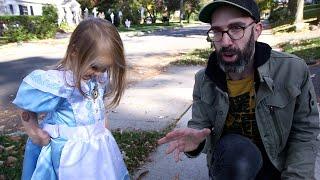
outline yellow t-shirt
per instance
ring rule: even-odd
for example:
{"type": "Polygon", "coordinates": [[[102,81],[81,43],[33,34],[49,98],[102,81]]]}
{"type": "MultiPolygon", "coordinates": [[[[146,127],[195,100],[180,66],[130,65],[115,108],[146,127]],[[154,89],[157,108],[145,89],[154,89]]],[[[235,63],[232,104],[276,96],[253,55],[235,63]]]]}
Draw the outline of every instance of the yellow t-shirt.
{"type": "Polygon", "coordinates": [[[254,142],[259,143],[261,140],[257,125],[255,118],[255,96],[254,77],[250,75],[250,77],[240,80],[231,81],[233,80],[227,80],[227,84],[229,93],[229,110],[227,118],[225,124],[224,129],[224,133],[234,133],[242,135],[247,137],[253,140],[254,142]]]}

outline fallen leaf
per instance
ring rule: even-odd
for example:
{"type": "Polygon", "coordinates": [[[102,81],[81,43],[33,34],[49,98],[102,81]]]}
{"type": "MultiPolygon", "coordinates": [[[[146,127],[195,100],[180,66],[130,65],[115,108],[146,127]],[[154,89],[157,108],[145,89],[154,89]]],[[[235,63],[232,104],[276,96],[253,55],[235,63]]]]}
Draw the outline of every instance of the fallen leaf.
{"type": "Polygon", "coordinates": [[[137,180],[140,180],[149,173],[149,170],[142,170],[144,171],[140,171],[142,172],[138,175],[137,180]]]}
{"type": "Polygon", "coordinates": [[[0,175],[0,180],[6,180],[6,179],[4,175],[0,175]]]}
{"type": "Polygon", "coordinates": [[[5,150],[4,146],[0,145],[0,153],[1,153],[5,150]]]}
{"type": "Polygon", "coordinates": [[[14,164],[12,163],[14,163],[19,159],[15,158],[17,157],[9,156],[6,161],[5,164],[9,166],[12,165],[14,164]]]}
{"type": "Polygon", "coordinates": [[[179,180],[179,173],[177,173],[174,178],[174,180],[179,180]]]}
{"type": "Polygon", "coordinates": [[[9,139],[13,141],[18,142],[22,139],[21,138],[20,136],[9,136],[9,139]]]}
{"type": "Polygon", "coordinates": [[[5,150],[6,151],[8,152],[14,149],[15,147],[13,144],[12,146],[6,147],[5,150]]]}

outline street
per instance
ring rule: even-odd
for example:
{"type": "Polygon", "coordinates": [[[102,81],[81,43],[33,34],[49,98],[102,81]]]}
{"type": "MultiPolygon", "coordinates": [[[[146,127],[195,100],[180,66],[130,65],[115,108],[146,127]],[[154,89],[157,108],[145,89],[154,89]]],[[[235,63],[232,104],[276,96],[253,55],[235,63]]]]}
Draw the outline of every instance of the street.
{"type": "MultiPolygon", "coordinates": [[[[196,48],[205,48],[210,46],[205,39],[205,34],[209,26],[204,24],[196,26],[183,28],[176,30],[166,30],[147,35],[130,37],[126,35],[121,35],[124,45],[127,59],[129,66],[129,73],[130,77],[129,81],[138,79],[134,76],[144,76],[144,73],[153,72],[153,68],[160,69],[168,64],[168,60],[165,59],[196,48]]],[[[28,43],[24,43],[20,46],[12,45],[8,48],[2,47],[0,49],[0,85],[1,89],[0,94],[0,106],[7,106],[13,98],[20,83],[24,76],[31,72],[32,70],[55,64],[63,57],[67,46],[68,40],[66,37],[65,39],[49,40],[28,43]]]]}

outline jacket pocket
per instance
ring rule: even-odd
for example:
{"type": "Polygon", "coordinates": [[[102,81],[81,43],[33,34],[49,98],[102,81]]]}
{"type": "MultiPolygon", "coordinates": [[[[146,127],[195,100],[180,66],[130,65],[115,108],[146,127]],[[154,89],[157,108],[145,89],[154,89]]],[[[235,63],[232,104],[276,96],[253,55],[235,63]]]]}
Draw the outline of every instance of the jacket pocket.
{"type": "Polygon", "coordinates": [[[300,90],[294,87],[287,87],[289,88],[278,89],[280,90],[275,90],[273,94],[266,99],[266,103],[268,107],[271,121],[275,130],[273,132],[277,144],[279,149],[278,148],[279,153],[285,147],[290,131],[292,123],[294,113],[296,97],[300,94],[300,90]]]}

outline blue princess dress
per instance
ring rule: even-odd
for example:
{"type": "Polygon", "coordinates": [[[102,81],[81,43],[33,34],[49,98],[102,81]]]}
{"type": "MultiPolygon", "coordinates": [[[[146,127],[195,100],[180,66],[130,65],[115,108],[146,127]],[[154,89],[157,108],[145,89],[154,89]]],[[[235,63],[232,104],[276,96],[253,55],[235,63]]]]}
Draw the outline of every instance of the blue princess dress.
{"type": "Polygon", "coordinates": [[[37,180],[76,179],[101,180],[105,179],[112,180],[120,180],[129,179],[129,175],[118,147],[114,138],[109,130],[105,128],[105,124],[104,120],[105,110],[103,100],[103,95],[108,83],[106,73],[98,79],[92,80],[82,83],[81,88],[88,96],[84,97],[77,88],[72,88],[73,82],[72,72],[68,71],[51,70],[47,71],[40,70],[36,70],[24,78],[20,86],[16,97],[13,103],[23,109],[37,113],[47,113],[40,126],[51,135],[51,142],[46,146],[41,147],[35,144],[29,138],[26,144],[23,168],[22,179],[27,180],[32,179],[37,180]],[[96,93],[96,99],[91,96],[93,89],[96,93]]]}

